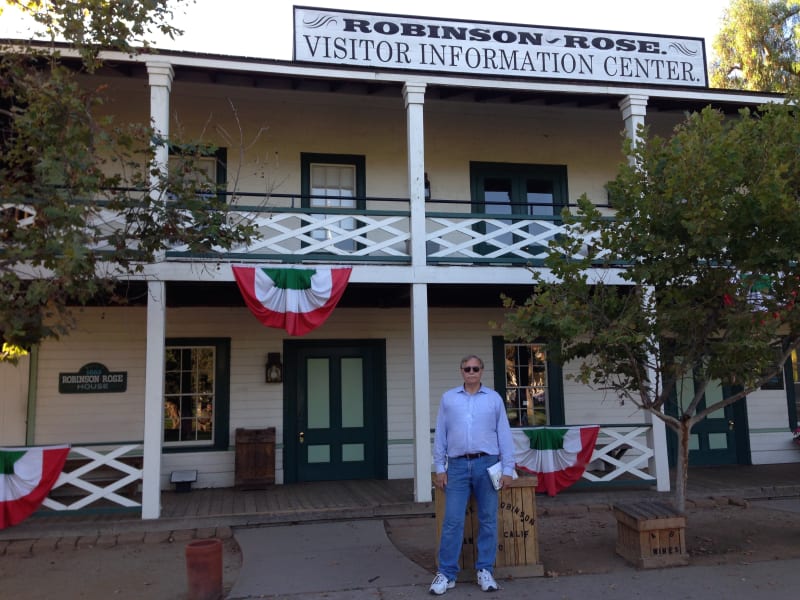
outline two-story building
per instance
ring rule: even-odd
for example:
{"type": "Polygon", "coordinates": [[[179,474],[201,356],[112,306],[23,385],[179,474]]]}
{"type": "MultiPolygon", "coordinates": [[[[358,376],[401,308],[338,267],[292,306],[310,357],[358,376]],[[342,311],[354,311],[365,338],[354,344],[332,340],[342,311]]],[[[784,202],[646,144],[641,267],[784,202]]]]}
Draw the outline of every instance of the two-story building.
{"type": "MultiPolygon", "coordinates": [[[[86,85],[107,85],[113,101],[105,107],[119,120],[150,122],[167,138],[201,139],[220,148],[206,163],[234,210],[229,218],[246,220],[259,228],[259,241],[231,252],[197,255],[177,246],[127,285],[129,305],[80,307],[76,329],[64,339],[42,343],[18,368],[1,367],[0,433],[3,445],[69,444],[110,449],[129,445],[143,455],[142,515],[157,518],[159,490],[168,489],[173,471],[197,471],[196,487],[228,487],[234,485],[236,429],[275,427],[276,483],[358,478],[414,478],[416,500],[430,501],[431,433],[441,392],[459,383],[459,361],[465,354],[478,354],[486,361],[485,382],[505,397],[512,426],[600,424],[596,465],[583,476],[589,485],[632,478],[668,490],[668,435],[660,421],[569,379],[570,367],[549,362],[544,345],[503,340],[501,292],[523,300],[532,291],[530,269],[540,268],[548,240],[560,232],[559,212],[583,193],[610,212],[605,186],[624,159],[621,142],[642,124],[665,136],[688,113],[710,105],[728,113],[776,100],[773,95],[709,89],[703,39],[452,20],[295,7],[294,61],[280,61],[166,51],[132,56],[110,53],[86,85]],[[284,269],[351,268],[343,295],[325,323],[300,337],[261,324],[247,307],[234,278],[233,266],[284,269]],[[624,458],[612,451],[626,445],[624,458]]],[[[727,409],[694,432],[692,459],[705,465],[795,462],[800,458],[788,435],[795,393],[790,378],[727,409]]]]}

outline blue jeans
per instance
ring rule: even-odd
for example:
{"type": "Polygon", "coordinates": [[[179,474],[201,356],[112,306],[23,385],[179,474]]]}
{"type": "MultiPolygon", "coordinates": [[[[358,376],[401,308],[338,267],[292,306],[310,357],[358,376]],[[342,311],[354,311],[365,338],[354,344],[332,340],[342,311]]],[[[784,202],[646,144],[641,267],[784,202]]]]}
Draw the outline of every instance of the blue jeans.
{"type": "Polygon", "coordinates": [[[459,562],[463,540],[466,511],[471,495],[475,497],[477,503],[479,530],[476,542],[477,550],[476,570],[484,569],[493,572],[497,548],[497,525],[498,493],[493,486],[486,469],[498,461],[498,456],[487,455],[473,460],[462,458],[449,460],[447,471],[447,484],[445,488],[445,512],[442,526],[438,556],[438,570],[449,580],[455,580],[459,569],[459,562]]]}

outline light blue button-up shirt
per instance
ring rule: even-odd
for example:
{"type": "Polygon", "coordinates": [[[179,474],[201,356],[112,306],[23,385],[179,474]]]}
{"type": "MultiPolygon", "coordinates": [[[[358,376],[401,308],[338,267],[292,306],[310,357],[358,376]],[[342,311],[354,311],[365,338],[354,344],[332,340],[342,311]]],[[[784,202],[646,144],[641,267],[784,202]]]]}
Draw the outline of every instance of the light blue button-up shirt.
{"type": "Polygon", "coordinates": [[[437,418],[434,442],[433,461],[437,473],[445,472],[448,457],[454,457],[481,452],[500,456],[504,475],[512,475],[515,465],[513,444],[511,431],[503,401],[497,392],[482,385],[475,394],[468,394],[463,385],[444,392],[442,397],[437,418]]]}

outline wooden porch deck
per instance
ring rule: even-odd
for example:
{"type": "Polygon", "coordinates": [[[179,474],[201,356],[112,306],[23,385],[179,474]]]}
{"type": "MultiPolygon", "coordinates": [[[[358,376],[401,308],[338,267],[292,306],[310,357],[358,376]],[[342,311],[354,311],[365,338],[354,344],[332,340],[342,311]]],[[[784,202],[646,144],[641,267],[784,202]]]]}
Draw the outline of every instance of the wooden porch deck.
{"type": "MultiPolygon", "coordinates": [[[[251,525],[313,521],[421,515],[432,516],[436,513],[434,503],[416,503],[413,499],[414,482],[410,479],[393,480],[368,480],[336,481],[274,485],[261,490],[240,490],[233,488],[193,489],[188,492],[162,491],[161,496],[161,514],[158,520],[141,520],[138,510],[108,512],[103,510],[57,511],[42,509],[24,523],[0,533],[0,538],[44,530],[50,533],[75,526],[115,527],[125,523],[127,527],[139,526],[154,529],[177,529],[220,525],[251,525]]],[[[689,470],[689,498],[704,498],[726,496],[749,498],[800,496],[800,463],[772,465],[712,467],[694,467],[689,470]]],[[[670,497],[653,489],[598,488],[568,491],[551,498],[537,493],[537,506],[539,510],[571,504],[612,506],[615,502],[670,497]]]]}
{"type": "Polygon", "coordinates": [[[319,520],[328,519],[381,517],[395,515],[434,514],[434,503],[414,503],[414,481],[410,479],[394,480],[373,480],[333,481],[276,485],[257,490],[242,490],[233,488],[193,489],[188,492],[163,491],[161,495],[161,519],[192,519],[224,516],[266,523],[319,520]]]}

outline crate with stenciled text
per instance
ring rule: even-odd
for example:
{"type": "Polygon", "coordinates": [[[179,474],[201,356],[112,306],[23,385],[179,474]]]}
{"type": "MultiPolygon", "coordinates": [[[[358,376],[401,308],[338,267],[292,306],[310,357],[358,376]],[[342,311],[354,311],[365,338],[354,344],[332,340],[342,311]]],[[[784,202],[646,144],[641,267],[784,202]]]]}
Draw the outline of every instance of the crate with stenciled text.
{"type": "Polygon", "coordinates": [[[617,522],[617,539],[616,552],[635,566],[642,569],[686,565],[689,561],[685,539],[686,518],[666,503],[650,501],[615,505],[614,512],[617,522]]]}
{"type": "MultiPolygon", "coordinates": [[[[494,573],[497,578],[542,576],[545,572],[540,561],[538,539],[536,501],[535,496],[537,481],[536,476],[525,476],[514,480],[509,487],[499,492],[497,527],[497,537],[498,545],[494,573]]],[[[465,520],[464,533],[460,563],[459,580],[468,581],[474,580],[477,551],[478,522],[476,500],[472,497],[468,506],[465,520]]],[[[445,492],[434,490],[436,518],[436,540],[439,540],[444,513],[445,501],[445,492]]]]}

